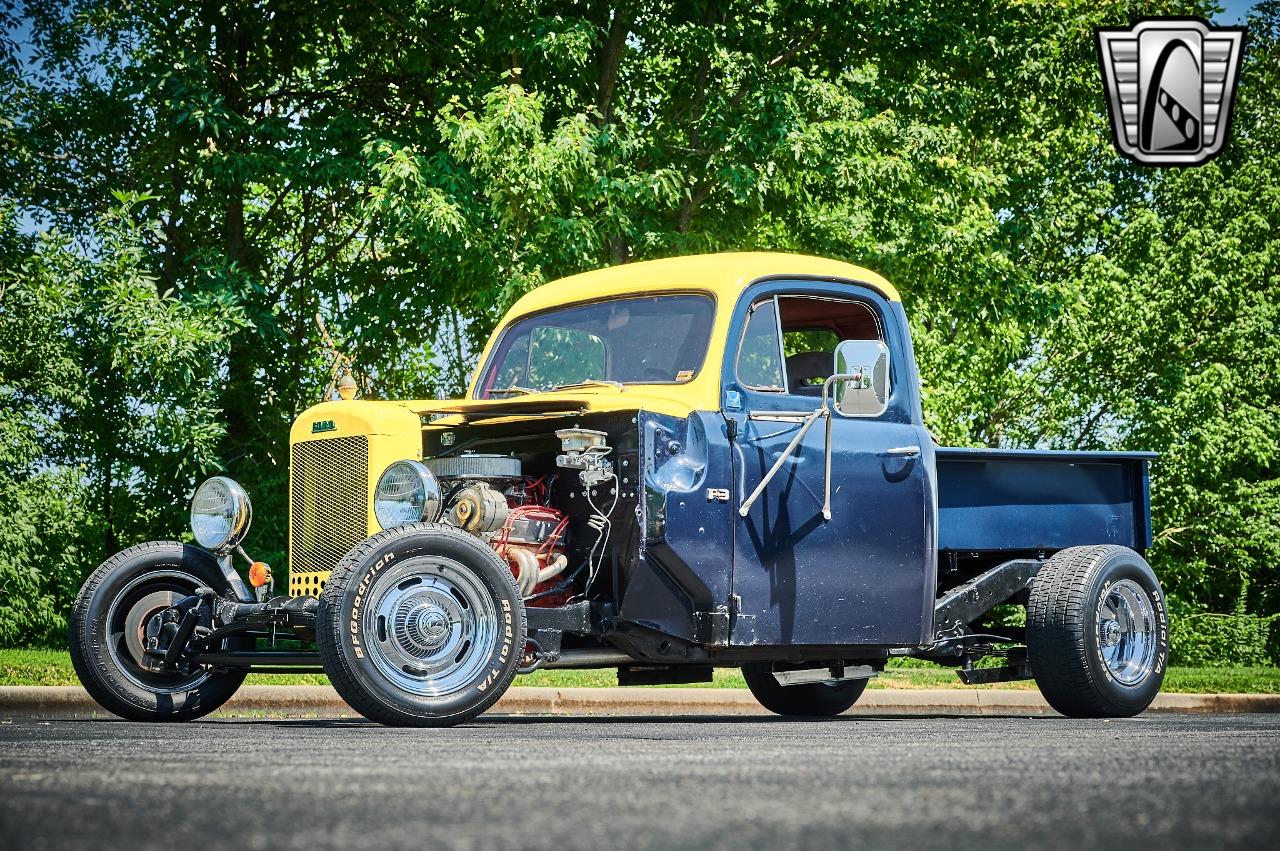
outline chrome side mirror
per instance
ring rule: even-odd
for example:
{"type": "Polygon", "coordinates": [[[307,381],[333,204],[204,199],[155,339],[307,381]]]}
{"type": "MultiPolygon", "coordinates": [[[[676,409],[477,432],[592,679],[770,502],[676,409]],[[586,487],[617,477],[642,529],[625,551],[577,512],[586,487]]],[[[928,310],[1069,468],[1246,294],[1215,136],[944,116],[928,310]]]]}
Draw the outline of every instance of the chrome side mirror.
{"type": "Polygon", "coordinates": [[[890,392],[889,381],[890,354],[885,343],[879,340],[847,340],[838,344],[835,354],[835,374],[832,378],[835,410],[845,417],[877,417],[887,409],[890,392]]]}

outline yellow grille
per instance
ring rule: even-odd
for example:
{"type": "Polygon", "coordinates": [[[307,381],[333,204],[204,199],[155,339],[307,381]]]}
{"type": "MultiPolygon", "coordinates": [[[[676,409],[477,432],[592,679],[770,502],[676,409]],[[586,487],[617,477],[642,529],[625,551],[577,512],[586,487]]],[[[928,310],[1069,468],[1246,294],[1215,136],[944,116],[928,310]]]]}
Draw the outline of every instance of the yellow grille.
{"type": "Polygon", "coordinates": [[[290,593],[318,595],[330,571],[349,550],[368,536],[369,454],[368,439],[362,435],[294,443],[291,450],[290,534],[290,593]]]}

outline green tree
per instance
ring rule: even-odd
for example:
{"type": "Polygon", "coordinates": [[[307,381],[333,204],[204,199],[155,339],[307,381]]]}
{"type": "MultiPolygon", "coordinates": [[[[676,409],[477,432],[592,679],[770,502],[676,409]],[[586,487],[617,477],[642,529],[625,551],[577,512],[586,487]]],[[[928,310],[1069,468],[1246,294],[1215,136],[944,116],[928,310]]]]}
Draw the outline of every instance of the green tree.
{"type": "Polygon", "coordinates": [[[1099,244],[1066,282],[1077,295],[1078,305],[1048,329],[1042,356],[1029,372],[1031,386],[1053,389],[1024,412],[1023,434],[1053,445],[1086,448],[1118,446],[1161,450],[1153,475],[1156,545],[1153,558],[1167,584],[1190,610],[1233,611],[1245,578],[1247,612],[1264,615],[1280,611],[1280,537],[1280,488],[1276,473],[1280,450],[1280,347],[1274,332],[1280,319],[1280,4],[1264,2],[1250,19],[1250,35],[1230,144],[1221,157],[1200,168],[1142,171],[1143,196],[1133,198],[1099,236],[1099,244]]]}
{"type": "Polygon", "coordinates": [[[5,519],[0,525],[0,644],[52,641],[65,627],[65,607],[82,578],[81,549],[75,545],[86,521],[83,492],[75,468],[48,469],[47,442],[60,436],[58,409],[79,403],[77,366],[71,350],[62,335],[66,295],[59,287],[31,286],[28,278],[17,273],[30,259],[33,240],[19,236],[12,206],[0,206],[0,516],[5,519]]]}
{"type": "Polygon", "coordinates": [[[520,4],[205,2],[78,2],[27,6],[33,57],[23,64],[5,41],[4,185],[10,188],[5,270],[22,269],[23,305],[4,320],[59,351],[74,373],[66,383],[23,374],[20,346],[5,347],[1,386],[37,406],[53,439],[36,438],[6,482],[61,481],[94,541],[75,557],[85,570],[111,546],[181,530],[182,496],[202,474],[221,467],[246,482],[256,498],[255,552],[283,556],[289,423],[327,387],[329,367],[314,317],[319,313],[354,364],[363,394],[398,397],[458,392],[477,348],[509,301],[542,281],[602,265],[696,251],[773,248],[842,257],[883,271],[905,291],[924,382],[927,423],[941,441],[965,445],[1156,449],[1165,455],[1153,470],[1158,569],[1184,610],[1260,616],[1276,610],[1275,372],[1277,125],[1277,3],[1262,2],[1253,18],[1233,141],[1220,159],[1200,169],[1152,170],[1127,162],[1111,148],[1091,29],[1145,15],[1207,13],[1207,2],[871,2],[704,0],[692,3],[549,0],[520,4]],[[62,236],[24,238],[14,216],[32,217],[62,236]]]}
{"type": "MultiPolygon", "coordinates": [[[[59,410],[79,404],[79,377],[74,353],[62,334],[69,293],[45,280],[33,286],[24,269],[39,248],[39,240],[22,230],[16,199],[0,194],[0,519],[0,644],[53,642],[65,627],[65,608],[81,579],[83,554],[74,544],[85,522],[84,495],[75,468],[55,468],[47,452],[49,442],[60,436],[59,410]]],[[[11,99],[0,101],[0,186],[11,186],[20,164],[31,153],[22,148],[11,99]]],[[[0,5],[0,91],[19,91],[24,84],[16,44],[8,35],[15,22],[9,5],[0,5]]]]}

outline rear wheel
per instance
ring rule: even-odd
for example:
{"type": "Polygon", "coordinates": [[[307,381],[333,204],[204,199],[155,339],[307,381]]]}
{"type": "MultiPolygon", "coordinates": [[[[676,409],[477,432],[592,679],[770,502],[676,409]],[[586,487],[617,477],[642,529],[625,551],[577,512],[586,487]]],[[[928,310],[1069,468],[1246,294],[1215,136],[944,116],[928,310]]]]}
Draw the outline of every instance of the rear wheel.
{"type": "Polygon", "coordinates": [[[823,682],[784,686],[780,684],[774,675],[773,663],[748,663],[742,667],[743,676],[753,695],[769,711],[785,716],[830,717],[841,714],[853,706],[861,696],[867,685],[867,679],[858,679],[829,683],[823,682]]]}
{"type": "Polygon", "coordinates": [[[1053,708],[1070,717],[1128,717],[1141,713],[1152,703],[1163,681],[1168,653],[1168,626],[1163,593],[1152,570],[1138,553],[1120,546],[1075,547],[1057,553],[1036,573],[1027,608],[1028,661],[1040,690],[1053,708]]]}
{"type": "Polygon", "coordinates": [[[349,705],[368,719],[394,726],[450,726],[470,720],[494,704],[514,679],[527,638],[523,603],[509,567],[482,540],[453,528],[432,524],[414,524],[377,534],[352,550],[333,571],[322,595],[317,630],[318,649],[333,686],[349,705]]]}
{"type": "Polygon", "coordinates": [[[245,673],[221,673],[191,664],[173,672],[160,672],[144,652],[146,627],[151,618],[204,585],[225,596],[232,593],[214,558],[205,550],[175,542],[149,542],[126,550],[108,559],[88,577],[75,600],[69,621],[69,649],[74,667],[87,692],[105,709],[127,719],[145,721],[189,720],[216,710],[232,696],[244,680],[245,673]]]}

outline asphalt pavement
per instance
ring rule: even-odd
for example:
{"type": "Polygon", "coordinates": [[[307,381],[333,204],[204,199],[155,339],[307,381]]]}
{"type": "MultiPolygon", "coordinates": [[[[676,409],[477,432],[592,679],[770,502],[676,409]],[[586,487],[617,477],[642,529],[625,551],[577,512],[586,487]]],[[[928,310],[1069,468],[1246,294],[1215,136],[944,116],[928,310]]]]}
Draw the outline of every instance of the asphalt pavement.
{"type": "Polygon", "coordinates": [[[1153,715],[1116,721],[1077,721],[1054,717],[844,717],[828,721],[792,721],[762,717],[485,717],[470,725],[446,730],[402,730],[343,720],[223,720],[176,725],[22,718],[0,722],[0,849],[19,849],[375,849],[851,848],[1197,848],[1280,848],[1280,715],[1153,715]]]}

